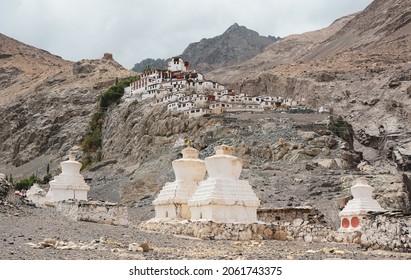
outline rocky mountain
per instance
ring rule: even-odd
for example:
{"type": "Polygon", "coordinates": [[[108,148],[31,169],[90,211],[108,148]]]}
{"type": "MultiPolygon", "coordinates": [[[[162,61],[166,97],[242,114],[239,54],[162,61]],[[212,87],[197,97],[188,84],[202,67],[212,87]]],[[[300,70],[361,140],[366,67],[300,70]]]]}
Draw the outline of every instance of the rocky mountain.
{"type": "Polygon", "coordinates": [[[210,73],[209,77],[229,84],[239,92],[255,95],[263,94],[288,97],[306,101],[311,107],[326,106],[333,108],[335,113],[342,116],[353,125],[356,137],[363,146],[359,146],[366,160],[376,163],[385,158],[393,159],[401,169],[407,170],[411,169],[411,148],[410,143],[411,121],[411,66],[410,62],[411,50],[411,7],[408,1],[384,1],[376,0],[360,13],[348,16],[335,21],[330,27],[321,30],[286,37],[266,48],[263,52],[251,59],[240,64],[216,70],[210,73]]]}
{"type": "MultiPolygon", "coordinates": [[[[221,35],[209,39],[204,38],[199,42],[191,43],[183,52],[180,56],[185,60],[190,62],[192,68],[198,70],[206,72],[215,69],[236,64],[253,57],[261,52],[264,48],[281,38],[273,36],[264,37],[255,31],[246,28],[235,23],[231,26],[221,35]]],[[[162,69],[167,66],[167,59],[145,59],[133,67],[133,71],[141,72],[148,65],[162,69]]]]}
{"type": "Polygon", "coordinates": [[[261,52],[265,47],[280,39],[272,36],[267,37],[259,35],[257,32],[246,28],[235,23],[226,30],[223,34],[213,38],[207,39],[202,39],[200,42],[192,43],[185,49],[181,56],[184,59],[190,62],[194,69],[198,69],[204,71],[208,71],[226,66],[237,64],[253,57],[261,52]]]}
{"type": "MultiPolygon", "coordinates": [[[[42,50],[29,46],[0,34],[0,114],[2,118],[0,125],[0,162],[3,172],[7,174],[8,168],[17,167],[35,160],[40,161],[43,168],[53,159],[59,159],[73,147],[78,145],[87,128],[91,115],[95,110],[99,96],[115,79],[133,75],[132,71],[125,70],[122,66],[108,56],[104,59],[94,60],[84,60],[77,62],[66,61],[59,57],[42,50]]],[[[35,172],[39,165],[32,163],[33,168],[26,168],[26,172],[35,172]]]]}
{"type": "Polygon", "coordinates": [[[147,58],[138,63],[136,63],[132,69],[133,71],[138,72],[142,72],[146,69],[144,68],[148,67],[148,66],[154,69],[166,69],[167,67],[167,60],[165,59],[157,59],[147,58]]]}

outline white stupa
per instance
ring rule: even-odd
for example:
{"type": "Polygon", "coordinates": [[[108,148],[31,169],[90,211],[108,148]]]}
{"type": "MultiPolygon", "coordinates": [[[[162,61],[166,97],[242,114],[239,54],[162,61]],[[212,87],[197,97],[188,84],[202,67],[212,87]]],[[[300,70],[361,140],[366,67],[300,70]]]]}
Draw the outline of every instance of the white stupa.
{"type": "Polygon", "coordinates": [[[43,206],[46,201],[46,191],[40,187],[37,183],[34,183],[29,189],[26,193],[26,199],[38,206],[43,206]]]}
{"type": "Polygon", "coordinates": [[[233,148],[225,145],[215,147],[216,155],[206,158],[205,162],[209,176],[207,180],[201,182],[193,197],[187,202],[191,209],[191,220],[210,220],[223,223],[250,223],[257,222],[257,208],[259,205],[259,201],[247,180],[239,180],[242,169],[242,160],[233,156],[233,148]]]}
{"type": "Polygon", "coordinates": [[[175,181],[166,183],[156,199],[152,202],[155,207],[156,215],[155,219],[172,219],[177,218],[190,219],[191,215],[187,202],[192,196],[196,190],[199,182],[203,180],[206,172],[204,161],[198,159],[198,151],[193,148],[189,147],[182,150],[183,158],[173,161],[172,164],[175,175],[175,181]]]}
{"type": "Polygon", "coordinates": [[[87,192],[91,189],[85,182],[83,177],[80,173],[80,171],[82,164],[76,161],[73,155],[70,155],[68,161],[61,162],[61,166],[62,172],[60,175],[54,177],[54,180],[50,181],[50,187],[49,191],[46,196],[46,202],[56,202],[70,199],[83,200],[87,200],[87,192]]]}
{"type": "Polygon", "coordinates": [[[374,189],[372,186],[370,186],[365,178],[360,178],[356,180],[351,188],[351,192],[353,196],[353,199],[349,201],[343,210],[339,214],[341,221],[341,223],[339,231],[345,232],[356,231],[361,230],[361,219],[368,214],[369,211],[378,212],[386,211],[379,204],[372,196],[374,189]]]}

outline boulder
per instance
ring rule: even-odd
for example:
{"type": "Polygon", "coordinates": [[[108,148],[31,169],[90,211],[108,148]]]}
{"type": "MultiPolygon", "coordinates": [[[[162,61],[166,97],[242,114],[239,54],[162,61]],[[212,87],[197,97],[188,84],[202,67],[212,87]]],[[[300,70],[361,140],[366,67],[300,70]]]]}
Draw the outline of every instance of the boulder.
{"type": "Polygon", "coordinates": [[[337,169],[339,168],[337,162],[333,159],[320,159],[322,160],[317,160],[316,163],[321,166],[327,169],[337,169]]]}

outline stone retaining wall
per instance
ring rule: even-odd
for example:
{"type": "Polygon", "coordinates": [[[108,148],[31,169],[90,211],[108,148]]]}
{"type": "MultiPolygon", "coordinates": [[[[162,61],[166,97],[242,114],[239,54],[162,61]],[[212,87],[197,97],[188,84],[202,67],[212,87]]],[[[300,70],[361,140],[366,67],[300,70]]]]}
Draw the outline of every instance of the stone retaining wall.
{"type": "Polygon", "coordinates": [[[128,212],[127,207],[115,203],[95,201],[84,201],[70,200],[68,201],[61,201],[56,204],[56,208],[58,212],[67,217],[75,221],[83,221],[99,223],[104,224],[115,225],[128,226],[128,212]]]}
{"type": "Polygon", "coordinates": [[[390,212],[379,214],[377,213],[368,215],[362,220],[364,228],[361,237],[361,244],[366,248],[392,250],[403,252],[411,252],[411,215],[405,215],[401,213],[390,212]]]}
{"type": "Polygon", "coordinates": [[[307,205],[302,207],[295,207],[264,209],[257,209],[257,215],[259,222],[250,224],[232,223],[217,223],[209,221],[199,221],[193,222],[185,220],[152,220],[144,222],[140,224],[140,229],[165,233],[190,236],[203,239],[248,240],[256,239],[277,240],[298,240],[308,242],[317,242],[326,241],[334,230],[325,223],[324,216],[316,209],[307,205]]]}
{"type": "Polygon", "coordinates": [[[186,220],[181,220],[159,221],[161,222],[149,220],[140,224],[140,229],[150,231],[154,231],[168,234],[185,235],[203,239],[220,240],[241,240],[264,239],[273,239],[276,231],[275,225],[262,223],[243,224],[227,223],[217,223],[210,221],[200,221],[190,222],[186,220]]]}
{"type": "Polygon", "coordinates": [[[219,223],[208,221],[199,221],[193,222],[185,220],[150,220],[140,224],[140,229],[144,230],[161,232],[167,234],[185,235],[203,239],[228,240],[279,240],[290,241],[295,240],[309,242],[323,242],[354,243],[359,244],[365,248],[391,250],[403,252],[411,252],[411,215],[406,215],[399,213],[371,213],[362,219],[362,231],[348,232],[339,232],[334,229],[325,223],[321,214],[318,210],[310,207],[298,207],[296,208],[260,209],[257,212],[260,222],[251,224],[219,223]]]}
{"type": "Polygon", "coordinates": [[[322,224],[319,224],[312,221],[305,221],[298,218],[290,222],[285,222],[279,221],[272,223],[259,222],[250,224],[232,223],[218,223],[210,221],[197,221],[193,222],[185,220],[175,220],[161,221],[151,220],[144,222],[139,225],[140,229],[150,231],[154,231],[168,234],[185,235],[203,239],[220,240],[290,240],[298,240],[308,242],[326,242],[333,229],[322,224]]]}
{"type": "Polygon", "coordinates": [[[267,209],[261,208],[263,209],[257,209],[257,214],[258,220],[269,223],[284,222],[292,222],[296,219],[301,219],[304,221],[315,221],[319,223],[325,223],[324,217],[319,211],[319,210],[309,206],[301,206],[299,207],[272,208],[267,209]]]}
{"type": "Polygon", "coordinates": [[[324,223],[319,223],[321,222],[311,220],[311,221],[304,220],[299,217],[291,222],[286,222],[281,224],[280,228],[284,229],[287,237],[286,240],[295,240],[309,242],[326,242],[329,238],[333,231],[331,227],[324,223]]]}

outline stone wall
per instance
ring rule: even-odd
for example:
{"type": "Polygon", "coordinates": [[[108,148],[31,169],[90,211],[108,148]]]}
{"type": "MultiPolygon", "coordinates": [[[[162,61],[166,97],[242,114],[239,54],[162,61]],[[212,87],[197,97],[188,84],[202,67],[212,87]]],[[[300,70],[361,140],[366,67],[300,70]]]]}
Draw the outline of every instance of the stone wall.
{"type": "Polygon", "coordinates": [[[140,229],[148,231],[154,231],[168,234],[185,235],[203,239],[218,240],[237,240],[270,239],[274,239],[275,231],[276,233],[275,225],[262,223],[243,224],[231,223],[217,223],[210,221],[200,221],[190,222],[186,220],[177,220],[163,221],[159,222],[150,220],[140,224],[140,229]]]}
{"type": "Polygon", "coordinates": [[[140,229],[150,231],[154,231],[171,234],[190,236],[203,239],[228,240],[250,240],[255,239],[264,240],[298,240],[308,242],[326,242],[333,231],[333,229],[324,222],[323,216],[317,209],[310,207],[288,207],[290,208],[258,209],[257,212],[259,222],[250,224],[236,223],[218,223],[210,221],[198,221],[194,222],[185,220],[162,220],[164,221],[153,220],[147,221],[140,224],[140,229]]]}
{"type": "Polygon", "coordinates": [[[265,209],[263,208],[261,209],[257,209],[257,214],[258,220],[269,223],[280,222],[292,222],[296,219],[301,219],[305,221],[316,221],[325,223],[324,216],[316,209],[312,207],[308,206],[301,206],[297,207],[272,208],[265,209]]]}
{"type": "Polygon", "coordinates": [[[257,214],[259,221],[261,221],[275,225],[277,236],[273,239],[284,240],[296,240],[308,242],[317,242],[326,241],[333,230],[326,222],[323,214],[321,214],[319,210],[309,206],[301,206],[299,207],[271,208],[272,209],[258,209],[257,214]]]}
{"type": "Polygon", "coordinates": [[[70,200],[66,201],[61,201],[57,203],[56,208],[61,214],[75,221],[83,221],[99,223],[104,224],[115,225],[128,226],[129,223],[128,218],[128,212],[127,207],[115,203],[95,201],[83,201],[70,200]]]}
{"type": "Polygon", "coordinates": [[[388,212],[390,213],[376,214],[371,214],[362,220],[364,227],[361,237],[361,244],[366,248],[392,250],[403,252],[411,252],[411,214],[406,215],[398,212],[388,212]]]}
{"type": "Polygon", "coordinates": [[[297,220],[293,223],[264,223],[262,222],[249,224],[227,223],[217,223],[210,221],[197,221],[193,222],[185,220],[171,220],[167,221],[147,221],[140,224],[139,227],[141,230],[161,232],[165,234],[170,234],[190,236],[203,239],[218,240],[278,240],[287,241],[298,240],[308,242],[326,242],[332,230],[331,228],[318,224],[297,220]]]}
{"type": "Polygon", "coordinates": [[[297,207],[293,208],[261,209],[257,211],[260,222],[251,224],[217,223],[209,221],[199,221],[193,222],[185,220],[170,220],[166,221],[150,220],[140,224],[140,229],[144,230],[161,232],[167,234],[185,235],[203,239],[220,240],[277,240],[290,241],[295,240],[307,242],[322,242],[353,243],[360,244],[363,248],[391,250],[403,252],[411,252],[411,216],[396,212],[382,213],[371,213],[361,220],[363,230],[352,232],[339,232],[326,224],[321,213],[316,209],[309,207],[297,207]]]}

